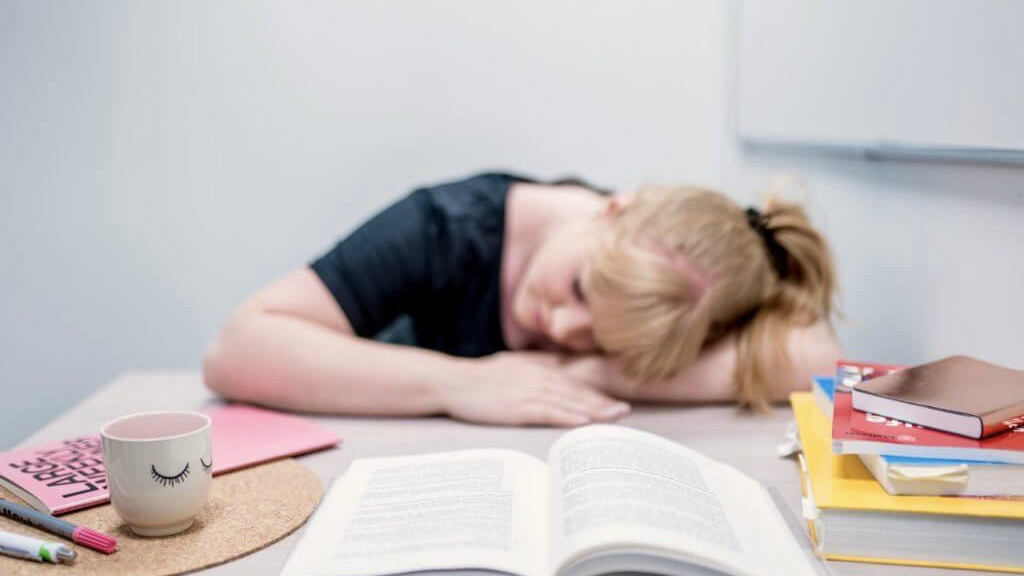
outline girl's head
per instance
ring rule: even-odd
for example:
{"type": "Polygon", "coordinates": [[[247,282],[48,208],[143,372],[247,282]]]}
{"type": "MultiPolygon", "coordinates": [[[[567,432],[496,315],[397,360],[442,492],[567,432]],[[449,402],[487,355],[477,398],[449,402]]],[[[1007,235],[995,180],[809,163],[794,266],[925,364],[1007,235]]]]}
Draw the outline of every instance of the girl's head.
{"type": "Polygon", "coordinates": [[[566,224],[546,241],[529,266],[525,288],[515,302],[515,313],[522,323],[554,344],[578,352],[602,351],[620,357],[627,373],[641,383],[667,378],[693,361],[704,347],[727,333],[739,334],[739,354],[736,377],[740,402],[757,407],[765,406],[766,383],[784,370],[787,361],[782,344],[790,327],[830,318],[835,280],[830,256],[824,238],[812,227],[802,207],[770,197],[760,211],[745,210],[721,193],[697,188],[652,185],[610,200],[604,212],[594,222],[566,224]]]}
{"type": "Polygon", "coordinates": [[[782,346],[787,328],[830,318],[835,280],[831,259],[824,238],[812,227],[802,207],[770,197],[761,210],[745,210],[720,193],[702,189],[667,186],[647,186],[640,189],[632,200],[604,221],[604,229],[590,249],[588,283],[595,341],[602,349],[621,358],[628,373],[642,382],[666,378],[693,361],[704,347],[730,331],[740,334],[737,376],[740,402],[758,407],[765,406],[765,384],[787,361],[782,346]]]}

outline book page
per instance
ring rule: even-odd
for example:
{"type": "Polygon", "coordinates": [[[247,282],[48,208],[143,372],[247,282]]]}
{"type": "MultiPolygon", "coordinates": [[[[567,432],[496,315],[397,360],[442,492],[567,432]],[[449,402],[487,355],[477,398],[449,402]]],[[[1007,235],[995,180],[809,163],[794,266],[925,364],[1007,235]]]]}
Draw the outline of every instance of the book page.
{"type": "Polygon", "coordinates": [[[650,434],[618,426],[591,426],[564,435],[549,452],[549,498],[552,565],[562,569],[596,552],[648,550],[725,572],[737,574],[813,574],[802,553],[788,531],[763,488],[754,481],[687,448],[650,434]]]}
{"type": "Polygon", "coordinates": [[[546,472],[544,463],[528,455],[506,450],[468,450],[417,456],[356,460],[345,475],[334,482],[285,566],[281,576],[358,576],[401,573],[426,570],[471,569],[494,570],[530,576],[542,575],[546,546],[546,472]]]}

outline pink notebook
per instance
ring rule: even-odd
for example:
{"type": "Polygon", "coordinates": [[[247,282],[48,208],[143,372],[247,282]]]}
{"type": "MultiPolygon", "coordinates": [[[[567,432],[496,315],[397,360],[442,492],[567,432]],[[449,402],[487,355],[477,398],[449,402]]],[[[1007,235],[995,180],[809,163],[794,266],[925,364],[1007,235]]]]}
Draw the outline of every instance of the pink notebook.
{"type": "MultiPolygon", "coordinates": [[[[90,435],[55,442],[39,446],[0,453],[0,485],[14,493],[36,509],[58,515],[109,501],[100,436],[90,435]]],[[[213,474],[220,474],[283,457],[301,454],[337,445],[341,440],[336,434],[309,420],[283,413],[241,404],[230,404],[207,411],[213,423],[212,432],[213,474]]]]}

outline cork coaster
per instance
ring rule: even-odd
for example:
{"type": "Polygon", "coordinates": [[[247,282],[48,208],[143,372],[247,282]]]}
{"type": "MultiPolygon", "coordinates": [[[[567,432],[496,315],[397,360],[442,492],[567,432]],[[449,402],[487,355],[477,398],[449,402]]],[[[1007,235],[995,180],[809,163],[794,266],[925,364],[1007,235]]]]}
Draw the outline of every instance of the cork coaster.
{"type": "MultiPolygon", "coordinates": [[[[191,529],[177,535],[160,538],[145,538],[134,535],[109,504],[65,515],[60,518],[109,534],[118,540],[118,551],[108,556],[80,545],[67,542],[79,555],[73,565],[55,565],[24,560],[0,555],[0,574],[7,576],[45,575],[94,576],[128,575],[137,576],[169,576],[189,572],[223,563],[267,546],[289,534],[303,524],[319,503],[323,490],[321,483],[313,472],[292,459],[283,459],[213,478],[210,500],[197,516],[191,529]]],[[[0,530],[15,532],[53,541],[66,542],[61,538],[0,516],[0,530]]],[[[19,500],[0,488],[0,495],[11,500],[19,500]]]]}

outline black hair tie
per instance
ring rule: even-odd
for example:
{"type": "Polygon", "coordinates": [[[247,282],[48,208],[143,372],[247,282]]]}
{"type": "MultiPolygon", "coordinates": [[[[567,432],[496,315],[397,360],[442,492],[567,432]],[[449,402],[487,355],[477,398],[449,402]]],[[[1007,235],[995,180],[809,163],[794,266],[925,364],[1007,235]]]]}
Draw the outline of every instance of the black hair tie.
{"type": "Polygon", "coordinates": [[[780,278],[786,278],[789,274],[789,256],[786,250],[780,245],[776,239],[773,231],[767,226],[767,218],[759,211],[755,208],[751,207],[745,211],[748,223],[755,232],[759,235],[768,251],[772,261],[773,266],[780,278]]]}

